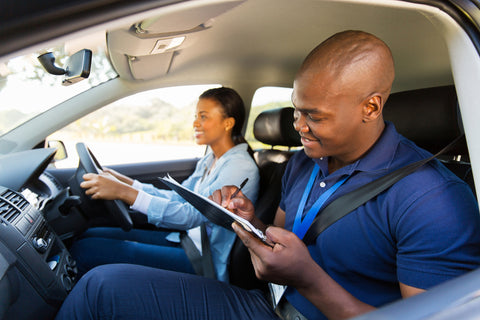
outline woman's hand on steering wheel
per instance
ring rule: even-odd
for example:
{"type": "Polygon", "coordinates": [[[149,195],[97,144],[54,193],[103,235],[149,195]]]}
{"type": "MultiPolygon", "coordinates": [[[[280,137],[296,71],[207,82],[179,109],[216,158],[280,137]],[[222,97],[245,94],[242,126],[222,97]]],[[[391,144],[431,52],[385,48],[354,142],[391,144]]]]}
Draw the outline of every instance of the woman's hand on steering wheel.
{"type": "Polygon", "coordinates": [[[121,200],[129,205],[133,204],[139,192],[129,185],[119,180],[111,174],[105,171],[98,174],[90,173],[84,174],[83,177],[84,181],[80,185],[81,188],[86,189],[84,194],[90,195],[92,199],[99,200],[121,200]]]}
{"type": "MultiPolygon", "coordinates": [[[[84,143],[77,143],[76,146],[77,152],[79,156],[79,166],[75,175],[76,182],[80,185],[84,182],[84,176],[87,174],[93,174],[98,177],[102,174],[103,170],[95,157],[89,149],[84,143]]],[[[128,208],[125,202],[119,200],[119,197],[116,197],[111,200],[104,199],[100,200],[96,200],[92,197],[91,199],[83,195],[85,201],[103,201],[107,210],[114,218],[122,228],[123,230],[128,231],[133,227],[133,222],[128,211],[128,208]]]]}

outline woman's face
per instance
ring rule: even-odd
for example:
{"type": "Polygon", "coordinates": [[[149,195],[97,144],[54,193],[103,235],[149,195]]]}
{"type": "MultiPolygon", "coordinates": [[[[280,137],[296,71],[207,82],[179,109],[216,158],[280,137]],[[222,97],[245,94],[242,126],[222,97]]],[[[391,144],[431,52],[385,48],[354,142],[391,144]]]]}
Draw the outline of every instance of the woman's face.
{"type": "Polygon", "coordinates": [[[211,145],[223,141],[224,138],[230,136],[232,127],[231,122],[232,118],[225,117],[223,110],[220,104],[215,100],[207,98],[203,98],[198,101],[196,109],[195,119],[193,123],[195,140],[197,144],[204,145],[211,145]]]}

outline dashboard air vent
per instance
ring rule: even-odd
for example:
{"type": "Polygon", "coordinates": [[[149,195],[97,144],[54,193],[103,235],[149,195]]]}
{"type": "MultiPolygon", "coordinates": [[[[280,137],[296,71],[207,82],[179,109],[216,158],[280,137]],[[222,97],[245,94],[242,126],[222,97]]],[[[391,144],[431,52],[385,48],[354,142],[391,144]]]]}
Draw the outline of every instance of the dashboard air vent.
{"type": "Polygon", "coordinates": [[[24,209],[28,207],[29,203],[20,195],[10,190],[7,190],[0,195],[0,217],[5,218],[8,222],[12,222],[24,209]]]}

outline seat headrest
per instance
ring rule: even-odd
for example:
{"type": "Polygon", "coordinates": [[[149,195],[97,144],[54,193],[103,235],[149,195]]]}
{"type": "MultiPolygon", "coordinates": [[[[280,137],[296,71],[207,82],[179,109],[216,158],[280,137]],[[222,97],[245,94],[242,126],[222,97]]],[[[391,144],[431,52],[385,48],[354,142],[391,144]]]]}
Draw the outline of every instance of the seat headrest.
{"type": "MultiPolygon", "coordinates": [[[[386,103],[383,110],[384,119],[393,122],[398,132],[415,143],[419,146],[433,153],[436,153],[461,134],[463,130],[459,113],[455,88],[454,86],[442,86],[437,87],[400,92],[391,94],[386,103]]],[[[459,145],[457,142],[457,146],[448,154],[466,154],[466,145],[459,145]]]]}
{"type": "Polygon", "coordinates": [[[293,126],[293,113],[294,109],[290,107],[286,107],[284,108],[280,108],[263,111],[263,112],[259,114],[255,120],[254,125],[253,132],[256,139],[265,144],[276,146],[285,146],[290,147],[301,146],[300,136],[293,126]]]}

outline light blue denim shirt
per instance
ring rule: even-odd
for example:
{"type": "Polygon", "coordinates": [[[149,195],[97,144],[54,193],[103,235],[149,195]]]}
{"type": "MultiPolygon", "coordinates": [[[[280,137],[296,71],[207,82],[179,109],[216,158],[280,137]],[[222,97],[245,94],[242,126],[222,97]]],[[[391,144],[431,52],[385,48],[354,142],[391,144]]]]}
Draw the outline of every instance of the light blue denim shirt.
{"type": "MultiPolygon", "coordinates": [[[[211,245],[212,257],[216,270],[218,279],[228,283],[227,265],[236,234],[233,232],[209,222],[203,215],[174,191],[159,189],[149,184],[142,184],[142,191],[153,196],[145,213],[148,217],[148,221],[158,227],[186,230],[199,226],[203,222],[207,222],[207,229],[211,245]]],[[[206,175],[215,159],[212,151],[199,160],[192,175],[181,184],[192,191],[197,187],[197,192],[205,196],[209,196],[216,190],[226,185],[234,185],[239,186],[245,178],[249,179],[242,191],[254,204],[258,196],[260,178],[257,165],[247,151],[248,144],[242,143],[230,149],[217,160],[212,170],[206,175]]]]}

